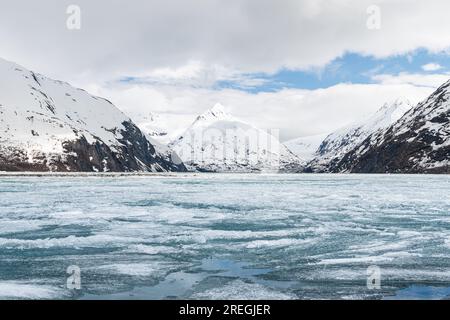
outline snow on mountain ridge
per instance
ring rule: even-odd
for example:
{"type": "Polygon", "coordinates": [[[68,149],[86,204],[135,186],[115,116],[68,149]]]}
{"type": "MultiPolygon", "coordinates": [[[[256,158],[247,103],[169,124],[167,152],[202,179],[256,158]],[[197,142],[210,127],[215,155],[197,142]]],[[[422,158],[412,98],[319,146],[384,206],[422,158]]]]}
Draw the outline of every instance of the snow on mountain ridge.
{"type": "Polygon", "coordinates": [[[218,103],[217,103],[210,109],[209,109],[202,114],[198,116],[194,122],[201,122],[201,124],[206,126],[215,121],[222,120],[235,120],[231,114],[227,112],[225,108],[222,104],[218,103]]]}
{"type": "Polygon", "coordinates": [[[21,170],[46,171],[50,170],[65,171],[115,171],[130,170],[159,171],[170,170],[171,165],[167,155],[159,154],[130,119],[106,99],[91,95],[82,89],[75,88],[64,82],[50,79],[13,63],[0,59],[0,168],[7,170],[21,170]]]}
{"type": "Polygon", "coordinates": [[[270,133],[257,128],[234,117],[226,111],[222,105],[216,104],[213,108],[198,116],[185,133],[172,143],[171,147],[176,151],[191,170],[221,172],[235,172],[299,170],[302,162],[270,133]]]}
{"type": "Polygon", "coordinates": [[[308,161],[314,158],[319,147],[323,141],[329,134],[320,134],[318,135],[302,137],[290,140],[284,143],[288,148],[290,150],[299,157],[304,160],[308,161]]]}
{"type": "Polygon", "coordinates": [[[137,115],[137,117],[140,121],[137,125],[143,130],[144,130],[147,135],[158,141],[167,138],[168,134],[167,130],[163,128],[164,127],[160,125],[161,121],[160,116],[151,112],[146,113],[148,114],[142,115],[137,115]]]}
{"type": "Polygon", "coordinates": [[[388,127],[397,121],[403,116],[412,108],[412,104],[406,99],[398,99],[390,103],[386,103],[376,112],[364,120],[355,123],[342,128],[328,135],[321,144],[314,158],[309,165],[313,171],[327,171],[348,152],[349,152],[373,133],[388,127]]]}
{"type": "Polygon", "coordinates": [[[427,98],[409,111],[395,123],[388,127],[372,134],[344,156],[335,166],[334,171],[339,172],[370,172],[383,173],[387,172],[404,173],[450,173],[450,80],[441,86],[427,98]]]}

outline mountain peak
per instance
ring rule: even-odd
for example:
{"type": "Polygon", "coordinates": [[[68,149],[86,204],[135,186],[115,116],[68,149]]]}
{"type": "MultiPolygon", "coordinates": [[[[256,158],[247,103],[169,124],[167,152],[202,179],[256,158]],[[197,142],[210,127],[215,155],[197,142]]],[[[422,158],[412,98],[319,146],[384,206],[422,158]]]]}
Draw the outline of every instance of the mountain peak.
{"type": "Polygon", "coordinates": [[[386,112],[388,110],[393,111],[398,109],[407,111],[408,110],[412,108],[412,103],[407,99],[402,98],[398,98],[394,100],[389,102],[387,102],[376,112],[382,113],[386,112]]]}
{"type": "Polygon", "coordinates": [[[197,117],[196,121],[202,120],[205,121],[213,121],[231,119],[232,117],[230,113],[226,111],[226,109],[222,104],[218,103],[216,103],[213,107],[205,112],[201,115],[197,117]]]}
{"type": "Polygon", "coordinates": [[[226,113],[225,108],[222,104],[218,103],[216,103],[209,111],[213,113],[226,113]]]}
{"type": "Polygon", "coordinates": [[[413,107],[412,103],[406,99],[399,98],[393,101],[385,103],[376,113],[366,120],[366,126],[371,124],[376,125],[380,122],[384,122],[387,124],[391,124],[395,122],[399,119],[408,111],[413,107]]]}
{"type": "Polygon", "coordinates": [[[449,161],[450,149],[450,141],[448,129],[450,124],[450,98],[449,81],[440,87],[425,100],[413,108],[393,124],[373,133],[354,147],[335,165],[334,172],[359,172],[382,173],[388,172],[399,173],[450,173],[449,161]]]}
{"type": "Polygon", "coordinates": [[[319,171],[325,169],[325,171],[332,169],[334,165],[338,162],[349,152],[353,150],[368,137],[372,134],[379,131],[388,128],[406,114],[412,107],[411,103],[407,100],[403,99],[398,99],[386,103],[376,112],[364,120],[356,122],[346,127],[340,129],[330,134],[322,143],[317,151],[317,157],[310,163],[315,170],[319,171]]]}
{"type": "Polygon", "coordinates": [[[0,127],[0,171],[66,171],[79,172],[112,171],[116,172],[145,171],[185,171],[185,167],[172,159],[172,155],[152,144],[132,120],[106,99],[93,96],[84,90],[71,86],[67,83],[51,79],[13,63],[0,59],[0,112],[1,116],[0,127]]]}
{"type": "Polygon", "coordinates": [[[191,170],[205,172],[244,172],[267,171],[289,171],[296,172],[303,166],[303,162],[283,145],[276,137],[264,130],[255,127],[233,116],[227,112],[225,107],[217,103],[214,107],[197,117],[196,121],[177,139],[170,145],[191,170]]]}

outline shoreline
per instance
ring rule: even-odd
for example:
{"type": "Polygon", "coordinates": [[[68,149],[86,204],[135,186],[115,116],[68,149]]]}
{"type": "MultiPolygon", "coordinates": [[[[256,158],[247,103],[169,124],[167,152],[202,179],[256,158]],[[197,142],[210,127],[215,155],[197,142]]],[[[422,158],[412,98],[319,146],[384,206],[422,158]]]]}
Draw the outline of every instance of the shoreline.
{"type": "Polygon", "coordinates": [[[238,175],[243,176],[271,176],[275,175],[294,176],[445,176],[450,176],[450,174],[442,173],[443,174],[429,173],[308,173],[304,172],[300,173],[276,172],[51,172],[15,171],[17,172],[0,171],[0,178],[11,177],[96,177],[100,178],[111,177],[172,177],[176,178],[189,177],[201,177],[221,175],[226,176],[238,175]]]}
{"type": "Polygon", "coordinates": [[[0,172],[0,177],[118,177],[125,176],[123,177],[142,176],[165,177],[195,176],[197,173],[192,173],[182,172],[178,173],[172,172],[161,173],[145,172],[0,172]]]}

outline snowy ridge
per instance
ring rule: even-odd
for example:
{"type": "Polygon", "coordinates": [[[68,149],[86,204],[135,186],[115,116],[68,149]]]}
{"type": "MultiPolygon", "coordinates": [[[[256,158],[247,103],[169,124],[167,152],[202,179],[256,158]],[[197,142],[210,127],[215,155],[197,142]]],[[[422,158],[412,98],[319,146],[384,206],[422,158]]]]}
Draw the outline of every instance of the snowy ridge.
{"type": "MultiPolygon", "coordinates": [[[[147,135],[155,139],[160,140],[164,139],[168,134],[167,130],[160,125],[161,119],[160,121],[160,116],[151,112],[146,113],[148,114],[136,116],[138,120],[139,119],[140,120],[138,124],[139,128],[144,131],[147,135]]],[[[133,119],[136,119],[134,116],[133,119]]]]}
{"type": "Polygon", "coordinates": [[[299,171],[302,165],[302,161],[278,141],[276,137],[268,132],[257,128],[234,117],[226,111],[222,105],[216,104],[213,108],[198,116],[186,132],[170,145],[180,156],[184,163],[192,170],[212,172],[294,171],[299,171]]]}
{"type": "Polygon", "coordinates": [[[321,144],[328,135],[326,134],[318,134],[320,135],[309,136],[293,139],[283,143],[287,146],[286,147],[290,150],[296,155],[302,159],[308,161],[313,159],[316,155],[316,153],[321,144]]]}
{"type": "Polygon", "coordinates": [[[194,123],[197,127],[201,126],[206,127],[212,124],[217,121],[221,120],[226,121],[226,120],[233,121],[238,121],[233,116],[226,111],[224,106],[219,103],[217,103],[210,109],[205,112],[201,115],[198,116],[194,123]]]}
{"type": "Polygon", "coordinates": [[[64,82],[53,80],[28,70],[16,64],[0,59],[0,170],[13,171],[17,170],[44,171],[171,171],[177,168],[165,154],[160,154],[128,117],[119,110],[108,100],[90,95],[84,90],[75,88],[64,82]]]}
{"type": "Polygon", "coordinates": [[[424,173],[450,173],[450,80],[440,87],[424,101],[413,108],[394,124],[389,127],[374,133],[345,155],[337,165],[334,171],[359,172],[369,172],[424,173]]]}
{"type": "Polygon", "coordinates": [[[384,104],[375,114],[364,120],[350,125],[336,131],[327,136],[320,145],[316,153],[315,158],[310,162],[309,166],[312,171],[333,171],[334,164],[340,161],[348,152],[352,150],[373,133],[387,128],[400,119],[406,112],[412,108],[412,104],[407,100],[397,99],[395,102],[384,104]]]}

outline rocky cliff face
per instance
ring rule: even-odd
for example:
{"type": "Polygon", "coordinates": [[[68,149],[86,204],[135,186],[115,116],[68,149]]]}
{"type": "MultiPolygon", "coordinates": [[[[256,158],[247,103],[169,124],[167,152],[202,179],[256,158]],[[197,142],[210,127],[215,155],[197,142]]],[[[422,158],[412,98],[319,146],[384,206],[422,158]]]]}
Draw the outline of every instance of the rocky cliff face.
{"type": "Polygon", "coordinates": [[[408,112],[397,122],[385,129],[372,134],[345,155],[333,168],[333,172],[380,173],[450,173],[450,81],[437,89],[431,96],[408,112]]]}
{"type": "Polygon", "coordinates": [[[126,172],[131,171],[149,171],[153,172],[174,171],[186,171],[185,167],[176,155],[157,149],[132,121],[107,100],[90,95],[84,90],[75,88],[64,82],[56,81],[35,73],[15,64],[0,59],[0,171],[83,171],[87,172],[106,171],[126,172]]]}
{"type": "Polygon", "coordinates": [[[309,170],[313,172],[335,172],[340,169],[335,167],[340,163],[347,153],[353,150],[368,137],[378,131],[386,129],[401,118],[412,106],[410,102],[406,100],[399,99],[391,103],[387,103],[381,107],[378,111],[366,119],[350,125],[332,133],[325,138],[317,150],[313,159],[308,165],[309,170]]]}

